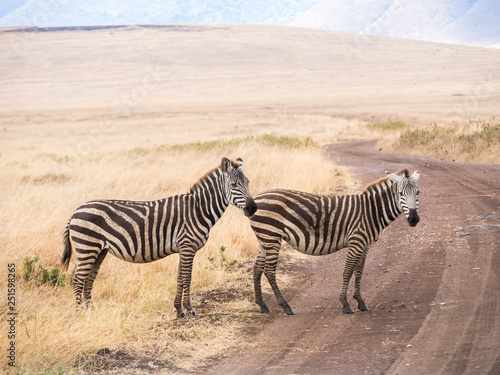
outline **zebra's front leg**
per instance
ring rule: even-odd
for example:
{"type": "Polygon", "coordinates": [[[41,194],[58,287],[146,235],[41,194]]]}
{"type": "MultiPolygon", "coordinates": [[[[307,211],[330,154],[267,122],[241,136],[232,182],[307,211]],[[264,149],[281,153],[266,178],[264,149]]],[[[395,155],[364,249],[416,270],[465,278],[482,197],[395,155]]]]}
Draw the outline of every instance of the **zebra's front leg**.
{"type": "Polygon", "coordinates": [[[355,268],[359,262],[359,256],[356,256],[356,252],[354,248],[349,248],[346,262],[343,275],[343,283],[339,299],[343,306],[343,313],[350,314],[354,314],[354,312],[350,306],[347,300],[347,292],[349,283],[355,268]]]}
{"type": "Polygon", "coordinates": [[[177,291],[173,306],[176,308],[178,318],[182,318],[186,316],[193,317],[196,315],[194,310],[192,309],[190,299],[190,288],[192,273],[192,266],[195,253],[194,249],[187,249],[179,251],[180,255],[177,283],[177,291]],[[188,312],[184,314],[183,308],[188,312]]]}
{"type": "Polygon", "coordinates": [[[364,268],[366,258],[368,250],[368,248],[366,248],[363,254],[360,258],[358,263],[355,268],[355,285],[353,298],[358,302],[358,309],[361,311],[367,311],[369,310],[364,300],[362,299],[360,290],[361,286],[361,280],[364,268]]]}
{"type": "Polygon", "coordinates": [[[174,302],[174,306],[177,312],[177,316],[178,318],[182,318],[186,316],[182,308],[183,283],[182,271],[181,258],[179,258],[178,272],[177,279],[177,283],[176,296],[174,302]]]}
{"type": "Polygon", "coordinates": [[[264,271],[266,257],[265,259],[265,252],[261,246],[261,253],[257,257],[253,269],[254,290],[255,298],[255,302],[259,305],[261,309],[261,313],[270,313],[270,309],[268,307],[264,302],[262,297],[261,280],[262,275],[264,271]]]}
{"type": "Polygon", "coordinates": [[[276,279],[276,272],[278,260],[279,252],[279,248],[266,251],[266,260],[264,272],[266,277],[268,281],[271,286],[276,298],[277,298],[279,304],[287,315],[294,315],[293,311],[289,305],[285,300],[277,284],[276,279]]]}

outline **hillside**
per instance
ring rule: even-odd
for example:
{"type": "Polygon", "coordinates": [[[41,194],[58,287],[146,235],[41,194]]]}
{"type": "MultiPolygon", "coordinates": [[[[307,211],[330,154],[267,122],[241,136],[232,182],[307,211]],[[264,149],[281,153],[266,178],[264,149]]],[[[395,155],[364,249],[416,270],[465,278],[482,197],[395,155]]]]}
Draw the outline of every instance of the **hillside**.
{"type": "Polygon", "coordinates": [[[500,43],[500,2],[488,0],[481,0],[462,2],[448,0],[432,1],[376,0],[368,2],[361,0],[347,2],[339,0],[332,1],[328,0],[318,4],[296,18],[290,25],[366,34],[448,43],[483,46],[493,46],[500,43]]]}
{"type": "Polygon", "coordinates": [[[6,0],[0,8],[0,27],[31,26],[45,27],[65,26],[160,24],[247,24],[286,25],[411,39],[458,44],[493,47],[500,46],[500,3],[494,0],[475,0],[464,2],[459,2],[448,0],[423,0],[418,2],[407,0],[356,0],[348,2],[340,0],[279,0],[270,2],[263,0],[249,2],[235,1],[226,2],[215,0],[197,1],[163,0],[89,1],[67,0],[61,3],[50,0],[6,0]]]}
{"type": "Polygon", "coordinates": [[[0,31],[0,74],[3,83],[0,87],[0,113],[6,120],[20,111],[56,113],[87,117],[91,108],[106,116],[125,114],[130,121],[135,115],[147,122],[144,113],[162,117],[171,112],[188,111],[222,112],[248,110],[254,113],[267,112],[273,114],[295,112],[314,114],[319,111],[335,117],[360,118],[366,120],[400,118],[424,122],[490,116],[497,113],[500,100],[500,50],[411,41],[384,37],[367,37],[360,39],[357,35],[327,31],[274,26],[173,25],[148,27],[133,26],[91,30],[55,30],[44,32],[15,31],[7,29],[0,31]]]}

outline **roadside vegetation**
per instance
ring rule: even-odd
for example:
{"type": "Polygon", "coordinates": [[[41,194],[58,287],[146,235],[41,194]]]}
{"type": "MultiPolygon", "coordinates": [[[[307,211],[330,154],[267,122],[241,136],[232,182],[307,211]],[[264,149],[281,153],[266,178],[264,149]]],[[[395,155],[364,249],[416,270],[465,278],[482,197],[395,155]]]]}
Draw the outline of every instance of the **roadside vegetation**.
{"type": "Polygon", "coordinates": [[[401,122],[379,123],[367,124],[367,128],[382,139],[377,146],[385,151],[427,156],[435,158],[453,161],[485,163],[500,163],[500,119],[493,117],[488,120],[481,120],[441,125],[435,124],[423,127],[415,127],[401,122]]]}
{"type": "MultiPolygon", "coordinates": [[[[251,266],[259,248],[243,212],[231,206],[211,232],[209,242],[195,257],[192,285],[192,301],[198,317],[177,320],[173,305],[176,287],[178,254],[149,264],[132,264],[108,256],[102,266],[93,289],[93,308],[77,312],[70,282],[76,266],[74,253],[68,273],[58,268],[58,257],[62,250],[62,232],[73,210],[87,200],[112,198],[134,200],[151,200],[185,192],[205,173],[219,164],[222,157],[242,158],[252,194],[274,187],[291,188],[320,193],[346,192],[352,187],[347,172],[325,159],[323,148],[311,138],[274,134],[263,134],[215,141],[210,140],[144,147],[119,147],[78,156],[64,154],[64,148],[47,154],[35,148],[14,150],[0,158],[2,165],[0,183],[3,204],[0,215],[2,250],[0,257],[3,264],[16,263],[16,367],[8,367],[6,356],[1,357],[1,372],[12,374],[30,373],[49,374],[93,373],[98,370],[114,370],[123,367],[147,371],[155,368],[186,369],[199,365],[207,358],[217,355],[237,341],[237,334],[252,318],[261,316],[253,302],[251,266]]],[[[2,332],[7,332],[8,308],[4,297],[0,303],[0,326],[2,332]]],[[[1,348],[9,347],[8,335],[1,335],[1,348]]],[[[7,279],[7,269],[3,266],[0,277],[7,279]]]]}

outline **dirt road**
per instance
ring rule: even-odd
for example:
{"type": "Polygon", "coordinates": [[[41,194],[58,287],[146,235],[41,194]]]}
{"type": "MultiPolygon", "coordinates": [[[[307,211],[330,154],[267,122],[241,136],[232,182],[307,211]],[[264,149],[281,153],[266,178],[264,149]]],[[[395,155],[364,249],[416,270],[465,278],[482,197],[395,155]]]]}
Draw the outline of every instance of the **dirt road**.
{"type": "Polygon", "coordinates": [[[252,343],[245,350],[228,352],[225,358],[202,372],[213,374],[500,374],[500,166],[454,163],[419,157],[373,151],[376,143],[363,141],[329,146],[328,153],[333,161],[350,168],[361,189],[368,183],[384,175],[385,170],[396,171],[404,167],[421,171],[420,224],[411,229],[401,217],[387,228],[378,242],[371,247],[364,273],[362,292],[371,311],[348,315],[342,314],[338,298],[346,251],[322,257],[308,259],[303,273],[297,283],[297,294],[288,300],[297,315],[285,317],[272,295],[264,296],[273,311],[271,317],[263,315],[256,332],[243,339],[252,343]]]}

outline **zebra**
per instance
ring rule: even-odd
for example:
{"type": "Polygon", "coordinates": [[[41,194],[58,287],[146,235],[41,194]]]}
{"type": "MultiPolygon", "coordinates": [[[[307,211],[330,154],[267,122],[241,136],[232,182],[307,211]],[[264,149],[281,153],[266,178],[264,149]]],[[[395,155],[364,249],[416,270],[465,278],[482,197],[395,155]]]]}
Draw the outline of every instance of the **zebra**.
{"type": "Polygon", "coordinates": [[[146,263],[158,260],[178,252],[180,256],[177,280],[177,289],[174,305],[178,317],[195,316],[190,300],[190,288],[193,259],[196,253],[207,242],[210,230],[231,203],[242,210],[246,216],[251,217],[256,211],[257,207],[249,191],[249,181],[243,172],[243,161],[239,158],[235,163],[224,157],[220,165],[203,176],[190,188],[189,193],[169,197],[161,200],[150,201],[96,200],[85,203],[74,211],[63,233],[64,250],[60,258],[62,265],[67,268],[73,249],[77,252],[78,264],[72,283],[77,306],[91,303],[91,290],[100,267],[108,252],[121,259],[133,263],[146,263]]]}
{"type": "Polygon", "coordinates": [[[270,313],[269,309],[262,299],[261,277],[264,273],[280,305],[286,314],[293,315],[293,311],[282,295],[276,281],[276,271],[280,247],[283,240],[296,250],[309,255],[324,255],[333,253],[344,248],[348,249],[343,275],[343,282],[339,300],[343,306],[343,313],[350,314],[354,313],[347,301],[347,288],[353,273],[355,273],[354,299],[358,302],[358,309],[367,312],[368,308],[361,296],[361,279],[369,245],[378,240],[382,230],[404,212],[410,227],[416,226],[419,221],[418,208],[419,189],[416,183],[420,175],[417,170],[410,176],[408,168],[395,173],[386,172],[387,176],[368,185],[360,194],[323,196],[299,191],[277,189],[264,192],[254,197],[258,210],[250,219],[250,223],[259,243],[260,252],[255,261],[253,272],[255,301],[260,307],[262,313],[270,313]]]}

